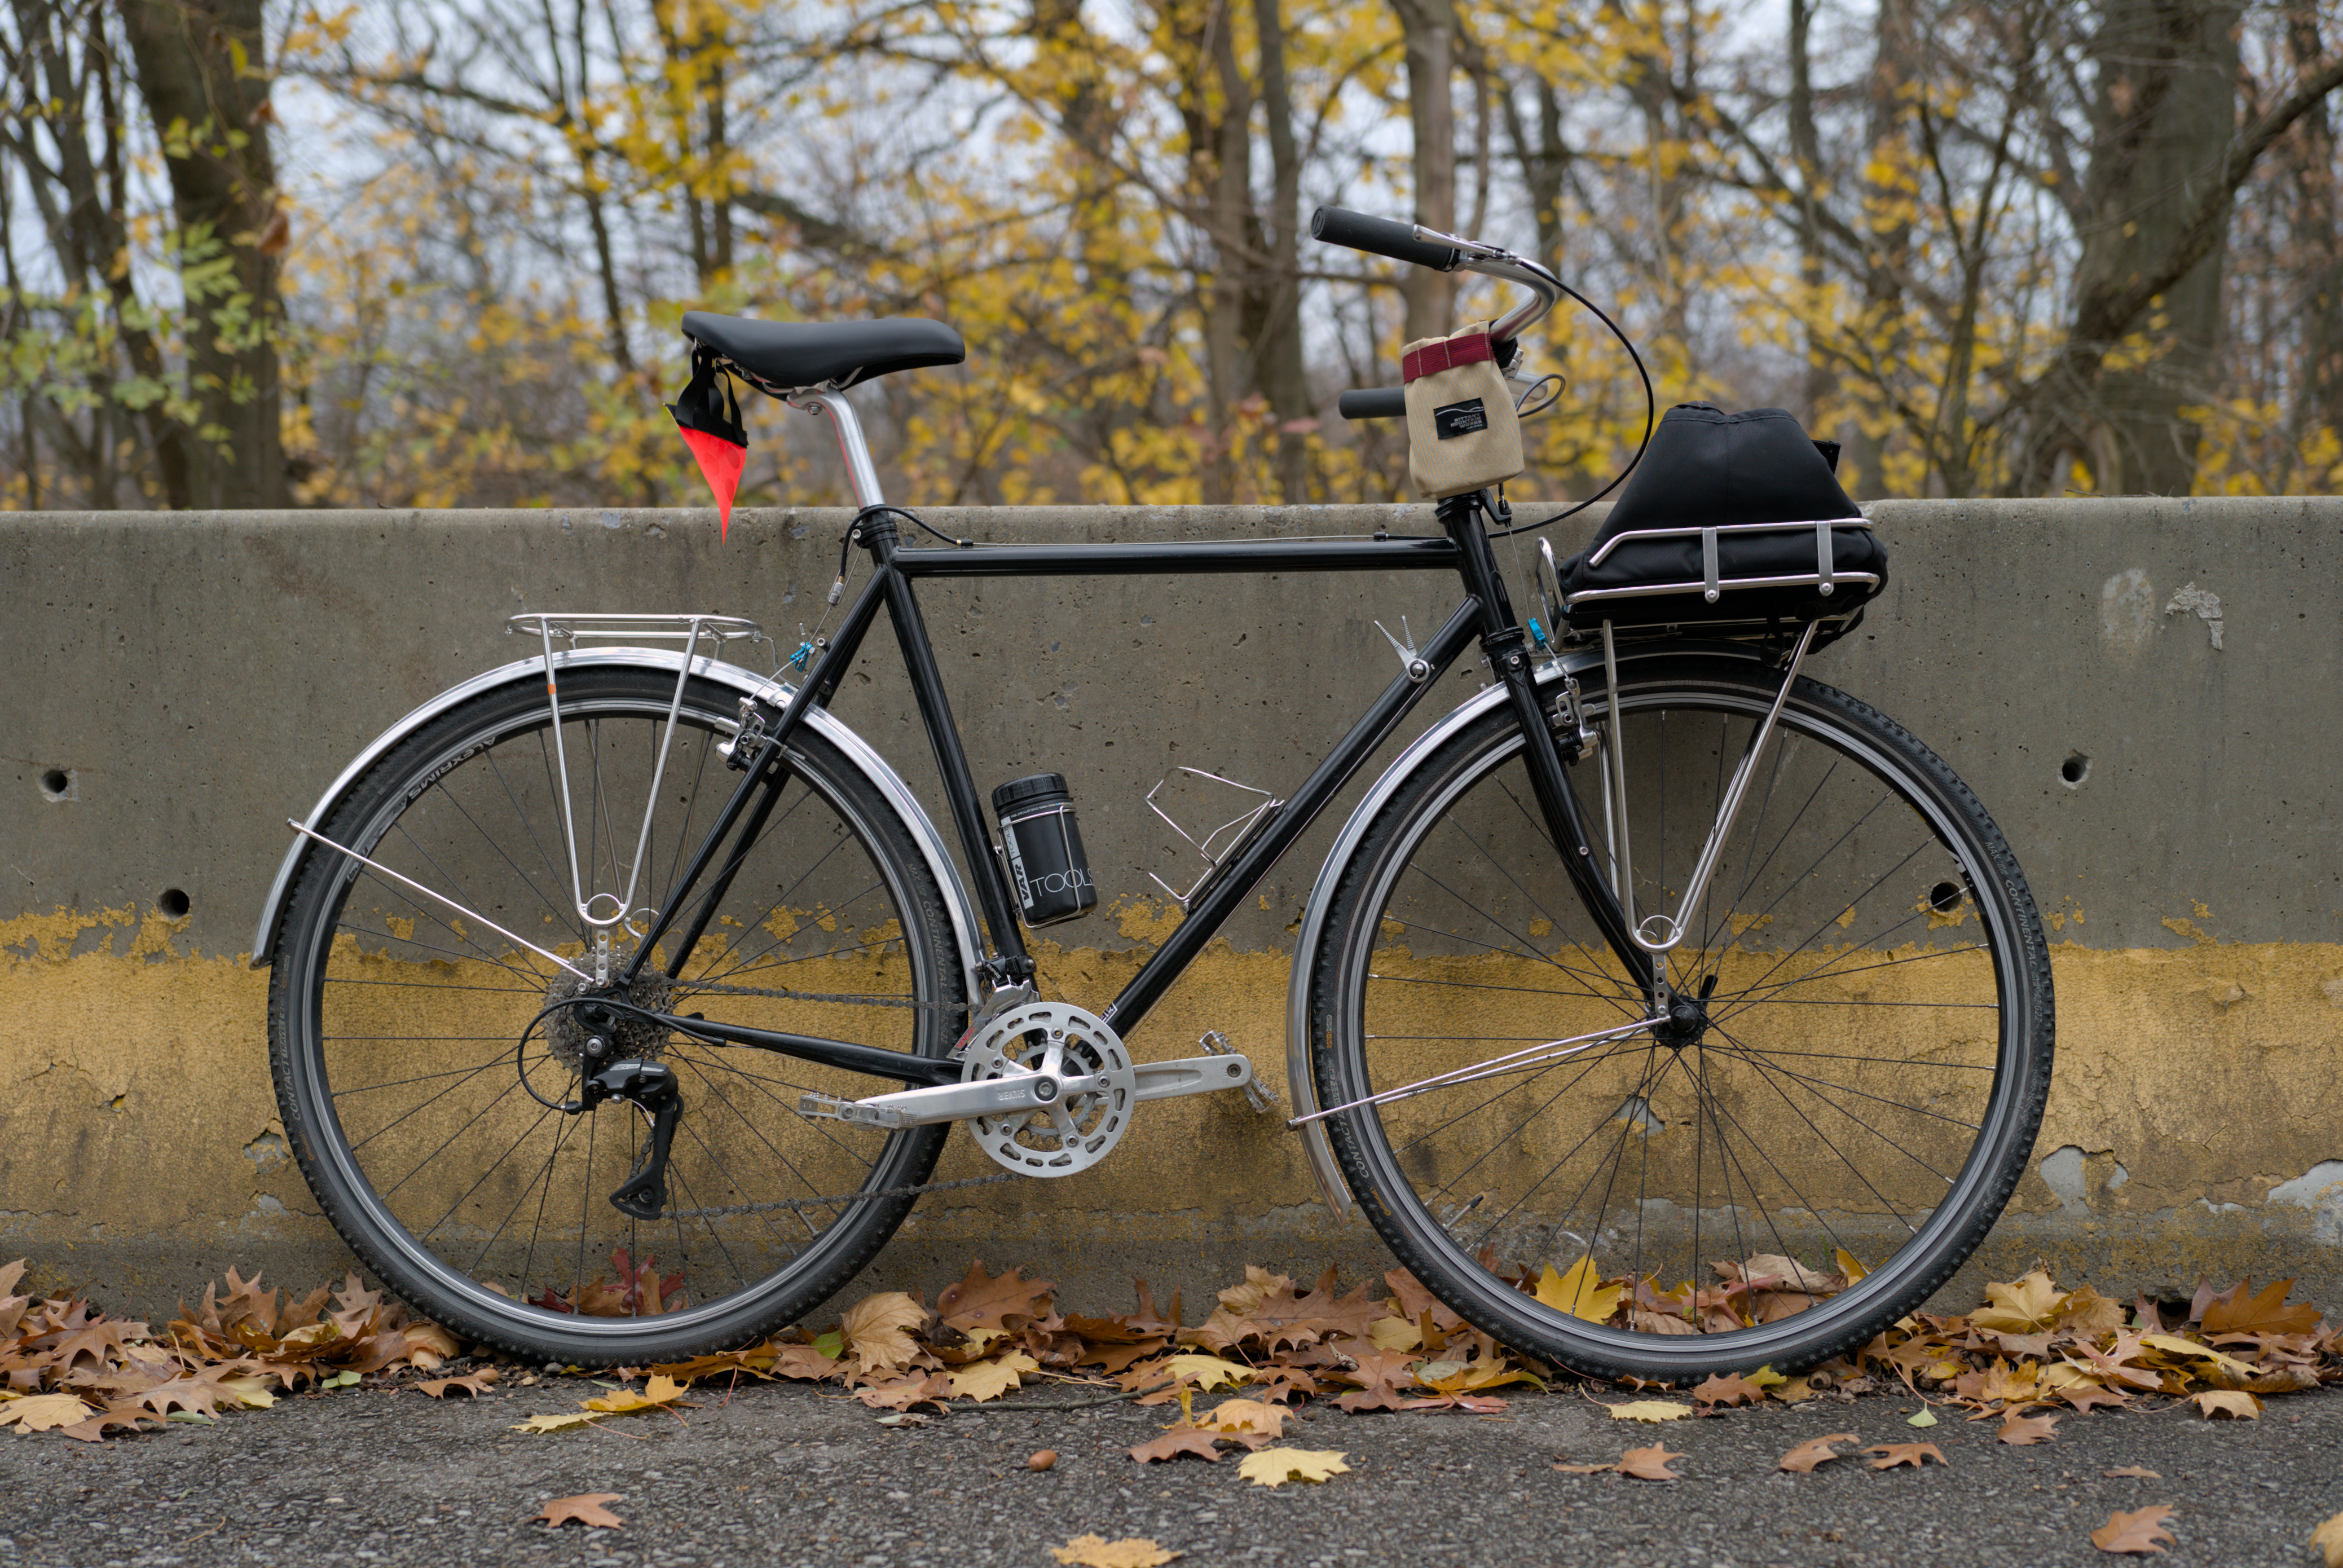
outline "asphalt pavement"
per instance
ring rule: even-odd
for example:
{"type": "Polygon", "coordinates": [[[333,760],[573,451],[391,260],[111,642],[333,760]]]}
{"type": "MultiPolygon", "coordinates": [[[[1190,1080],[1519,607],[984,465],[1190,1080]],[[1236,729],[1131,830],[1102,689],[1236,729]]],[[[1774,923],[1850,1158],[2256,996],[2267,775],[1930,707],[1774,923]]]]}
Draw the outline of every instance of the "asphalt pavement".
{"type": "MultiPolygon", "coordinates": [[[[2317,1568],[2308,1533],[2343,1507],[2343,1392],[2328,1389],[2272,1400],[2259,1422],[2205,1421],[2192,1408],[2069,1415],[2051,1442],[2013,1448],[1951,1410],[1925,1432],[1906,1424],[1919,1406],[1908,1394],[1742,1411],[1653,1426],[1618,1420],[1584,1393],[1528,1394],[1498,1414],[1308,1412],[1283,1444],[1344,1452],[1349,1473],[1267,1490],[1239,1476],[1236,1454],[1140,1466],[1127,1453],[1177,1413],[1121,1404],[1081,1411],[960,1410],[923,1425],[889,1427],[860,1403],[804,1384],[703,1385],[693,1408],[543,1436],[509,1430],[533,1413],[569,1411],[596,1388],[570,1376],[463,1402],[361,1388],[289,1397],[272,1409],[93,1445],[42,1435],[0,1438],[0,1568],[26,1563],[128,1568],[259,1563],[693,1565],[1052,1568],[1051,1550],[1080,1535],[1151,1538],[1191,1565],[1606,1564],[1722,1568],[2113,1563],[2087,1538],[2114,1512],[2169,1505],[2167,1563],[2317,1568]],[[1806,1439],[1842,1431],[1866,1445],[1931,1441],[1949,1463],[1876,1472],[1859,1453],[1799,1476],[1777,1470],[1777,1457],[1806,1439]],[[1679,1454],[1674,1483],[1556,1472],[1655,1442],[1679,1454]],[[532,1523],[548,1499],[615,1493],[616,1531],[532,1523]],[[2106,1477],[2127,1465],[2158,1472],[2157,1479],[2106,1477]],[[1027,1465],[1045,1447],[1060,1456],[1046,1473],[1027,1465]]],[[[1044,1384],[1011,1399],[1060,1402],[1088,1391],[1044,1384]]]]}

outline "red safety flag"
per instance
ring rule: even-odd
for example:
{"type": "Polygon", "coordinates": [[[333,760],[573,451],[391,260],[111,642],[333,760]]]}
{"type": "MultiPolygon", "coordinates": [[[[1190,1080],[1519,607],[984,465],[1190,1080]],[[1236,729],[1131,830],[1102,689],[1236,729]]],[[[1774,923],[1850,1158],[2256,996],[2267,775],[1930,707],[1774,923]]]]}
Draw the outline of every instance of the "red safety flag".
{"type": "Polygon", "coordinates": [[[719,512],[719,537],[729,538],[729,516],[744,467],[747,437],[730,378],[703,353],[695,352],[692,378],[675,402],[667,406],[713,492],[719,512]]]}

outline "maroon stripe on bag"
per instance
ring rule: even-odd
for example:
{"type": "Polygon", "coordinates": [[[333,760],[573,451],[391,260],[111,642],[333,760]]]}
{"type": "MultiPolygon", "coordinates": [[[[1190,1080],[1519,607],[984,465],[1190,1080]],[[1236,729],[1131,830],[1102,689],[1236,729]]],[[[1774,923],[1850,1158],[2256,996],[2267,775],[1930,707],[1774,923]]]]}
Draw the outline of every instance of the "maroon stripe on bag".
{"type": "Polygon", "coordinates": [[[1403,356],[1403,379],[1406,384],[1446,369],[1474,363],[1493,360],[1493,346],[1485,329],[1455,337],[1434,341],[1403,356]]]}

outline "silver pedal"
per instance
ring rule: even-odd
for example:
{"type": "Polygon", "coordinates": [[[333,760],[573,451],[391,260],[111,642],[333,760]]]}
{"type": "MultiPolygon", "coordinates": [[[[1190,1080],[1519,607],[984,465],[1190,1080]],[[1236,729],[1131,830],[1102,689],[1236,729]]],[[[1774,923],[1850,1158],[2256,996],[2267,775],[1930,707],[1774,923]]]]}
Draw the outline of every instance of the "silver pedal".
{"type": "MultiPolygon", "coordinates": [[[[1276,1096],[1265,1088],[1251,1071],[1249,1060],[1242,1086],[1248,1101],[1257,1113],[1273,1112],[1278,1105],[1276,1096]]],[[[1200,1039],[1199,1044],[1207,1052],[1214,1055],[1246,1060],[1232,1050],[1223,1032],[1215,1030],[1206,1031],[1200,1039]]]]}

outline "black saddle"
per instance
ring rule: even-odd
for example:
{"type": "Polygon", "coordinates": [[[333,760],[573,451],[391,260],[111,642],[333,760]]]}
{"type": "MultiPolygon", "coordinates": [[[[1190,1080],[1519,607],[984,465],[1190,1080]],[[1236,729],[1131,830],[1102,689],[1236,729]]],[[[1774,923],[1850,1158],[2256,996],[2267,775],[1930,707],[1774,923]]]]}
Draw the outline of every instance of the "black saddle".
{"type": "Polygon", "coordinates": [[[942,322],[918,318],[890,318],[860,322],[773,322],[694,311],[685,314],[680,327],[686,336],[726,359],[769,389],[812,387],[833,382],[847,387],[892,371],[962,363],[967,351],[959,334],[942,322]]]}

